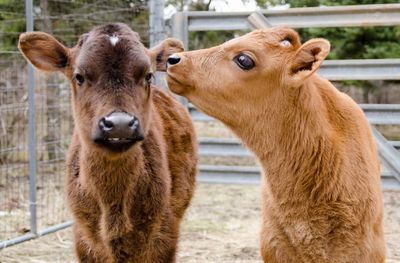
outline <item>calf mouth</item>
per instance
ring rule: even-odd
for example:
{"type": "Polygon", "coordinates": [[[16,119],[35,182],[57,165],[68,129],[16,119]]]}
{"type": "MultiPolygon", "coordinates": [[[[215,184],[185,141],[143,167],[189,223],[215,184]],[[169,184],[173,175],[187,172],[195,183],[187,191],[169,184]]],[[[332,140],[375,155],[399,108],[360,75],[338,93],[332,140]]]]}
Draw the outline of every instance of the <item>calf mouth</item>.
{"type": "Polygon", "coordinates": [[[167,84],[171,91],[177,94],[181,95],[188,91],[190,88],[190,86],[184,83],[175,76],[171,74],[171,73],[167,71],[166,78],[167,84]]]}
{"type": "Polygon", "coordinates": [[[130,138],[98,138],[94,139],[94,142],[98,145],[107,149],[113,152],[123,152],[128,150],[134,145],[138,142],[144,140],[144,136],[140,135],[130,138]]]}
{"type": "Polygon", "coordinates": [[[183,85],[178,79],[168,72],[167,71],[166,79],[168,83],[171,82],[172,82],[179,85],[183,85]]]}

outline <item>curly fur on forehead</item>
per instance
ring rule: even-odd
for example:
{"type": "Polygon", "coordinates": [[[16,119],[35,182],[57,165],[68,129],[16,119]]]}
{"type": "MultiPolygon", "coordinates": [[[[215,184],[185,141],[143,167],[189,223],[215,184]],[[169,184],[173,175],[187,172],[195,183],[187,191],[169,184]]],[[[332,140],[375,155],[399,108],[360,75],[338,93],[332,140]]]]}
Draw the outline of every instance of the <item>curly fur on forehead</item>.
{"type": "Polygon", "coordinates": [[[120,23],[115,23],[113,24],[109,24],[103,25],[96,27],[89,32],[82,35],[81,36],[78,41],[78,46],[81,47],[86,43],[91,40],[96,39],[101,36],[107,36],[108,41],[114,46],[118,43],[121,38],[130,39],[128,41],[138,45],[142,45],[140,37],[138,33],[133,31],[127,25],[120,23]]]}
{"type": "Polygon", "coordinates": [[[140,37],[138,33],[134,32],[131,28],[124,24],[120,23],[115,23],[113,24],[108,24],[96,27],[91,32],[94,34],[100,34],[109,36],[118,35],[125,36],[129,36],[133,37],[136,41],[140,42],[140,37]]]}

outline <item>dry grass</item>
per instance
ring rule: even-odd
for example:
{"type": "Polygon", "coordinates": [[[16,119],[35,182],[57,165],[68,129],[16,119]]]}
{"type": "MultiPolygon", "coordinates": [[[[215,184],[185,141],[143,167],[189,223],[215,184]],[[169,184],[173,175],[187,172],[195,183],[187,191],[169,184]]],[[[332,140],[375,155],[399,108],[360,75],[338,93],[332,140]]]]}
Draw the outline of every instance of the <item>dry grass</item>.
{"type": "MultiPolygon", "coordinates": [[[[3,187],[0,187],[0,203],[0,240],[5,240],[19,236],[29,231],[30,226],[29,201],[29,179],[27,170],[19,169],[12,173],[8,173],[3,187]]],[[[36,193],[37,197],[37,223],[40,230],[66,221],[69,217],[67,210],[64,205],[64,162],[51,163],[53,164],[39,165],[38,169],[36,193]]]]}
{"type": "Polygon", "coordinates": [[[222,123],[218,121],[213,121],[215,122],[196,122],[194,123],[196,131],[198,137],[212,137],[231,138],[236,138],[230,130],[225,127],[222,123]]]}
{"type": "MultiPolygon", "coordinates": [[[[182,229],[178,261],[192,263],[214,262],[218,263],[261,262],[258,249],[260,221],[260,190],[259,186],[217,185],[199,184],[194,200],[186,216],[182,229]]],[[[65,263],[74,262],[73,246],[71,228],[56,233],[6,249],[0,252],[0,263],[36,263],[40,262],[65,263]]],[[[387,263],[400,263],[400,191],[384,191],[385,211],[385,232],[388,251],[388,258],[387,263]]]]}
{"type": "Polygon", "coordinates": [[[229,156],[225,157],[221,156],[200,156],[199,161],[199,163],[203,164],[212,165],[216,165],[237,166],[255,166],[258,164],[257,163],[254,157],[245,157],[229,156]]]}

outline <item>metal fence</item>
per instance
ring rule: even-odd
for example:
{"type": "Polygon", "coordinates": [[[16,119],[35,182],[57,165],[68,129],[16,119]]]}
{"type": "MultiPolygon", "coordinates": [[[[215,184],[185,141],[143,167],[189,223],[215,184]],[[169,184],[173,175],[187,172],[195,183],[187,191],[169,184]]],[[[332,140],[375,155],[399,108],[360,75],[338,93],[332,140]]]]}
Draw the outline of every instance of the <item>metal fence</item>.
{"type": "MultiPolygon", "coordinates": [[[[303,8],[295,8],[284,10],[267,10],[260,12],[223,13],[207,12],[182,12],[175,14],[169,22],[171,35],[182,40],[186,48],[189,46],[189,32],[198,31],[226,31],[238,30],[247,31],[254,28],[277,26],[285,26],[295,28],[330,27],[388,26],[400,25],[400,4],[382,4],[378,5],[339,6],[331,7],[303,8]]],[[[367,60],[329,60],[324,62],[318,73],[330,80],[400,80],[400,59],[369,59],[367,60]]],[[[240,166],[200,165],[200,181],[219,183],[260,183],[260,170],[254,166],[240,166]]],[[[387,188],[400,188],[400,155],[395,146],[399,146],[399,142],[389,142],[381,135],[377,129],[372,128],[377,142],[382,163],[385,168],[382,173],[382,187],[387,188]]],[[[200,155],[213,156],[227,156],[246,157],[250,155],[236,140],[215,138],[200,138],[200,155]]],[[[361,105],[371,124],[389,125],[400,124],[400,105],[392,104],[378,104],[376,105],[361,105]]],[[[193,105],[189,105],[189,110],[194,121],[213,122],[212,118],[197,111],[193,105]]]]}
{"type": "Polygon", "coordinates": [[[55,1],[41,0],[35,1],[36,6],[32,6],[32,0],[10,2],[9,9],[0,9],[0,41],[7,50],[0,50],[0,249],[67,227],[72,224],[64,198],[65,156],[72,132],[73,124],[71,113],[69,84],[61,74],[35,74],[32,68],[17,50],[17,41],[19,34],[25,31],[40,30],[53,34],[65,44],[69,46],[75,44],[79,36],[99,24],[118,21],[126,23],[140,33],[143,42],[148,43],[148,20],[147,7],[142,4],[130,5],[120,1],[82,1],[81,7],[73,1],[55,1]]]}
{"type": "MultiPolygon", "coordinates": [[[[0,140],[0,240],[6,240],[21,235],[21,239],[33,237],[32,233],[43,233],[36,230],[40,229],[44,231],[49,227],[65,221],[68,217],[63,200],[63,179],[65,154],[69,139],[72,125],[69,103],[69,86],[58,76],[37,76],[36,81],[35,98],[30,100],[29,92],[33,92],[25,86],[28,82],[27,65],[19,53],[0,53],[1,64],[0,83],[0,121],[1,125],[0,140]],[[58,94],[55,101],[54,93],[58,94]]],[[[0,247],[7,244],[0,243],[0,247]]]]}
{"type": "MultiPolygon", "coordinates": [[[[65,204],[63,189],[65,152],[69,141],[73,126],[69,101],[69,88],[64,78],[58,75],[34,74],[17,50],[5,51],[0,51],[0,239],[0,249],[71,225],[65,204]]],[[[400,5],[372,5],[352,7],[312,8],[278,11],[263,11],[271,25],[285,25],[295,27],[330,26],[393,25],[400,25],[400,5]]],[[[247,19],[250,13],[185,12],[176,14],[169,22],[172,36],[179,38],[188,46],[188,32],[200,30],[249,30],[249,24],[247,19]]],[[[400,60],[345,61],[327,61],[320,72],[331,79],[377,79],[400,79],[400,60]]],[[[249,166],[200,165],[200,181],[223,183],[258,183],[260,179],[258,167],[249,166]]],[[[107,1],[99,1],[106,8],[92,16],[88,12],[93,6],[83,6],[81,14],[33,14],[31,0],[27,0],[27,13],[12,13],[16,16],[6,23],[28,22],[28,31],[33,29],[33,25],[47,18],[56,19],[60,16],[65,19],[78,19],[78,23],[84,23],[86,29],[108,21],[103,15],[113,13],[106,6],[107,1]]],[[[235,139],[200,138],[200,156],[254,157],[235,139]]],[[[362,106],[372,124],[400,124],[400,105],[366,105],[362,106]]],[[[398,142],[387,142],[379,138],[381,153],[391,170],[382,176],[385,186],[391,187],[399,185],[393,174],[399,166],[397,153],[392,146],[400,146],[398,142]]],[[[78,37],[72,29],[65,28],[53,28],[53,33],[75,42],[78,37]]],[[[131,20],[124,21],[121,12],[130,12],[132,16],[139,13],[134,7],[115,9],[113,19],[133,25],[131,20]]],[[[196,111],[194,107],[188,105],[194,121],[207,122],[214,120],[196,111]]],[[[150,26],[152,31],[159,35],[165,33],[159,20],[155,20],[150,26]]],[[[146,24],[140,32],[147,32],[149,28],[146,24]]],[[[22,32],[0,33],[17,35],[22,32]]],[[[152,1],[153,7],[158,8],[156,1],[152,1]]],[[[147,36],[142,34],[142,38],[147,42],[147,36]]],[[[160,38],[154,37],[152,45],[160,38]]],[[[138,32],[137,25],[132,26],[138,32]]]]}

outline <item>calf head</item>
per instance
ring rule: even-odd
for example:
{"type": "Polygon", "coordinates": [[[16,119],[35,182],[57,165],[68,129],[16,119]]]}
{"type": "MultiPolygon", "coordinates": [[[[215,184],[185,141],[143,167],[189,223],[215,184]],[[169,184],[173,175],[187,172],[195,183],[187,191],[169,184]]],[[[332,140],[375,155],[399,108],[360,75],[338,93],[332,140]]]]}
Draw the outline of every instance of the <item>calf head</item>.
{"type": "Polygon", "coordinates": [[[97,149],[118,152],[126,151],[137,142],[143,140],[149,127],[151,110],[152,75],[155,70],[165,71],[167,57],[173,53],[183,51],[181,42],[171,39],[166,40],[151,50],[146,49],[140,41],[139,35],[124,24],[109,24],[95,28],[82,36],[73,48],[67,48],[50,35],[42,32],[25,33],[20,36],[19,43],[19,48],[27,60],[39,69],[46,71],[59,71],[64,73],[71,83],[73,111],[75,123],[80,140],[86,145],[97,149]]]}
{"type": "Polygon", "coordinates": [[[321,64],[329,52],[330,47],[329,42],[323,39],[313,39],[301,45],[298,34],[293,30],[285,28],[272,28],[268,29],[257,30],[212,48],[175,54],[168,58],[167,81],[170,88],[173,92],[185,96],[194,104],[206,113],[221,120],[230,126],[240,121],[240,115],[259,104],[265,105],[270,100],[278,98],[275,94],[284,92],[288,93],[297,89],[305,83],[321,64]]]}

